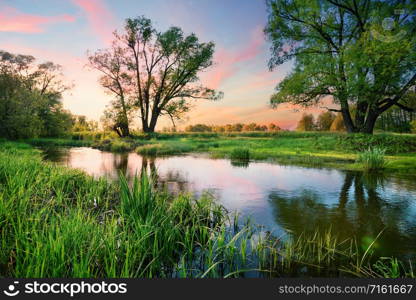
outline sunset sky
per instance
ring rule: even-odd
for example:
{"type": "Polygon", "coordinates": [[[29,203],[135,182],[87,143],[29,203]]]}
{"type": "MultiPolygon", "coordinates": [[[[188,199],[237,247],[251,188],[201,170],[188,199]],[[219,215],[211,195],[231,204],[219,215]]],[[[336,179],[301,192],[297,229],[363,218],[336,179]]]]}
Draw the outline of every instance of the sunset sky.
{"type": "MultiPolygon", "coordinates": [[[[187,119],[178,125],[182,126],[195,123],[220,124],[241,122],[276,123],[285,128],[293,128],[302,114],[287,104],[274,110],[269,107],[269,99],[276,85],[291,69],[291,63],[287,63],[273,72],[268,72],[267,63],[270,55],[268,42],[264,38],[263,31],[267,18],[265,2],[261,0],[122,0],[115,1],[104,0],[0,0],[0,49],[14,53],[31,54],[41,61],[49,60],[62,65],[67,79],[74,83],[74,88],[64,96],[64,106],[76,114],[86,115],[88,118],[98,120],[111,97],[106,95],[98,83],[99,74],[86,68],[86,52],[108,47],[114,29],[121,29],[126,18],[143,15],[151,19],[158,30],[164,30],[173,25],[181,27],[187,34],[193,32],[203,41],[212,41],[216,44],[215,65],[200,77],[207,86],[224,91],[224,98],[216,102],[202,100],[197,103],[194,110],[187,115],[187,119]]],[[[159,124],[159,128],[171,124],[166,120],[159,124]]]]}

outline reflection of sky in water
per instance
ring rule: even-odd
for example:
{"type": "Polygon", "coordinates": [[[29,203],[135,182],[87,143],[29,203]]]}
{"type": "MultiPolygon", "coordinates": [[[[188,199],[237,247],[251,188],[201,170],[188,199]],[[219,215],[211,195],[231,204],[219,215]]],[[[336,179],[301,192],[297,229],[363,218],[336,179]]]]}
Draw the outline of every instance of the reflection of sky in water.
{"type": "Polygon", "coordinates": [[[250,163],[248,167],[233,166],[228,159],[211,159],[201,156],[181,156],[150,159],[146,159],[134,153],[124,154],[115,154],[88,148],[72,148],[55,159],[68,166],[81,169],[94,176],[105,176],[111,179],[117,179],[119,170],[132,177],[145,166],[149,172],[154,172],[169,190],[186,190],[199,195],[205,191],[210,191],[229,211],[238,211],[242,217],[250,217],[253,222],[262,225],[280,235],[283,228],[293,231],[313,229],[318,226],[332,227],[339,231],[353,234],[373,236],[386,227],[386,239],[391,243],[407,243],[409,248],[416,246],[416,185],[414,181],[403,178],[385,178],[379,181],[362,179],[362,173],[348,173],[336,170],[305,168],[280,165],[262,162],[250,163]]]}

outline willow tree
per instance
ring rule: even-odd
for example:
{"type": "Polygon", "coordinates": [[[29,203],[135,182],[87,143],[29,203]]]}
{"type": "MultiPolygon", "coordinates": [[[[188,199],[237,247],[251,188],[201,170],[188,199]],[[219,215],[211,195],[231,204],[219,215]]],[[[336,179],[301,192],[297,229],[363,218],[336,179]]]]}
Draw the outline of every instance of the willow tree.
{"type": "Polygon", "coordinates": [[[90,56],[91,65],[104,73],[101,82],[104,87],[116,96],[116,103],[122,108],[115,110],[121,114],[127,124],[130,122],[128,114],[129,109],[137,112],[140,118],[143,132],[154,132],[155,128],[160,117],[165,116],[169,117],[175,125],[175,120],[179,119],[191,108],[191,99],[218,99],[223,95],[199,84],[198,74],[211,66],[214,49],[214,43],[210,42],[206,43],[200,42],[195,34],[186,35],[179,27],[171,27],[163,32],[157,31],[153,26],[151,20],[144,17],[127,19],[122,33],[114,32],[115,39],[111,49],[101,50],[90,56]]]}
{"type": "Polygon", "coordinates": [[[324,99],[332,99],[339,108],[329,110],[341,112],[347,132],[372,133],[377,118],[391,107],[396,106],[401,109],[412,110],[403,104],[403,97],[416,81],[416,2],[412,0],[383,1],[379,0],[268,0],[269,20],[265,31],[272,44],[272,57],[269,64],[272,69],[288,61],[294,61],[294,69],[277,87],[277,91],[271,98],[271,104],[290,103],[307,106],[322,103],[324,99]]]}

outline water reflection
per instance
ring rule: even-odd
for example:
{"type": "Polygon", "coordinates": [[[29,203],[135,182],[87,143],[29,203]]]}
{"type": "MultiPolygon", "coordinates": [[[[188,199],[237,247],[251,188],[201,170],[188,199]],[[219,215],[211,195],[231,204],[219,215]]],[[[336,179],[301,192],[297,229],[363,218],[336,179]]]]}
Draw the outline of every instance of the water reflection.
{"type": "Polygon", "coordinates": [[[219,159],[214,160],[204,156],[143,157],[134,153],[116,154],[88,148],[50,149],[45,152],[45,158],[75,168],[79,168],[96,177],[105,176],[112,180],[117,180],[120,172],[130,178],[144,170],[155,178],[158,186],[166,188],[172,193],[183,192],[191,192],[198,196],[208,190],[230,211],[238,211],[242,218],[249,217],[256,223],[262,225],[277,235],[283,235],[287,230],[298,236],[302,232],[330,229],[342,238],[356,236],[361,246],[366,246],[380,231],[385,230],[376,245],[382,255],[393,255],[402,257],[415,256],[416,244],[416,178],[398,177],[385,177],[378,175],[367,176],[359,172],[344,172],[336,170],[289,167],[263,162],[254,162],[244,166],[232,164],[229,160],[219,159]]]}
{"type": "Polygon", "coordinates": [[[415,253],[416,239],[415,208],[414,195],[407,198],[398,197],[389,191],[390,187],[385,177],[374,174],[370,177],[360,172],[346,172],[342,183],[339,189],[338,201],[332,203],[328,205],[323,198],[325,194],[309,189],[304,189],[288,193],[282,193],[278,191],[271,192],[269,196],[270,203],[273,209],[276,222],[294,234],[299,235],[306,232],[312,234],[317,230],[324,231],[330,229],[342,238],[356,237],[360,247],[365,249],[377,236],[382,231],[384,231],[375,244],[376,250],[382,255],[395,255],[401,257],[415,253]]]}

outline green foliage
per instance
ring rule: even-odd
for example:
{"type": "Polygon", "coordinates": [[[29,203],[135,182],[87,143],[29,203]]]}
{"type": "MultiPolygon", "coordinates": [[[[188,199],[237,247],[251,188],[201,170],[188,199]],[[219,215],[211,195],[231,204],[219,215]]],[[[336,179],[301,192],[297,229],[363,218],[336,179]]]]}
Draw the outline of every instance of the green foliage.
{"type": "Polygon", "coordinates": [[[381,277],[386,278],[397,278],[401,277],[401,267],[400,263],[397,259],[393,258],[380,258],[374,265],[374,267],[375,271],[381,275],[381,277]]]}
{"type": "Polygon", "coordinates": [[[0,141],[0,230],[2,237],[0,245],[0,276],[7,277],[92,277],[98,278],[129,277],[159,278],[174,277],[236,277],[248,275],[263,276],[289,276],[298,275],[321,276],[383,276],[387,277],[412,276],[412,272],[396,265],[403,265],[397,261],[372,264],[368,257],[357,248],[354,240],[340,240],[329,231],[277,239],[268,233],[259,233],[258,227],[248,222],[244,227],[238,224],[237,219],[231,220],[223,207],[207,196],[196,199],[189,195],[170,196],[164,192],[156,190],[152,179],[143,174],[130,183],[122,176],[119,183],[109,183],[104,180],[95,180],[81,172],[41,161],[39,152],[25,144],[0,141]]]}
{"type": "Polygon", "coordinates": [[[137,147],[135,151],[140,154],[145,155],[154,156],[159,155],[163,156],[164,155],[171,155],[180,154],[196,150],[197,146],[179,142],[173,142],[169,143],[163,143],[149,144],[137,147]]]}
{"type": "Polygon", "coordinates": [[[385,153],[385,149],[374,147],[375,148],[370,148],[367,150],[359,154],[358,157],[357,162],[363,165],[364,170],[367,171],[376,171],[384,169],[386,165],[385,153]]]}
{"type": "MultiPolygon", "coordinates": [[[[274,160],[282,164],[321,167],[328,167],[348,169],[356,169],[361,167],[355,163],[358,154],[370,148],[376,147],[386,149],[388,165],[385,167],[388,171],[412,173],[416,173],[416,136],[409,134],[402,135],[392,134],[351,134],[328,132],[304,132],[280,131],[278,132],[262,132],[188,133],[181,132],[171,133],[158,133],[151,134],[133,133],[134,138],[125,138],[120,140],[127,143],[132,147],[125,147],[119,151],[130,151],[135,148],[140,154],[149,155],[173,155],[191,152],[208,152],[211,157],[218,158],[229,158],[234,149],[250,148],[250,159],[257,160],[274,160]]],[[[34,139],[28,140],[32,144],[38,146],[51,146],[55,145],[72,146],[89,146],[107,151],[111,151],[113,143],[118,143],[118,138],[103,135],[102,139],[93,141],[89,139],[80,140],[34,139]]]]}
{"type": "Polygon", "coordinates": [[[416,120],[415,120],[410,123],[411,127],[411,131],[412,133],[416,133],[416,120]]]}
{"type": "Polygon", "coordinates": [[[376,119],[384,112],[404,99],[407,92],[416,82],[416,57],[415,53],[416,37],[412,33],[416,28],[414,20],[415,2],[408,0],[401,2],[400,9],[409,13],[397,14],[397,4],[391,1],[366,0],[350,1],[333,1],[315,0],[311,1],[295,0],[268,0],[267,4],[269,13],[268,24],[265,31],[272,44],[271,48],[272,56],[269,63],[270,69],[289,61],[294,61],[295,65],[293,71],[277,85],[276,93],[271,97],[271,104],[290,103],[303,106],[311,106],[321,103],[330,96],[341,108],[346,117],[343,121],[348,132],[372,133],[376,119]],[[356,111],[355,118],[349,118],[353,107],[356,111]],[[386,20],[392,22],[391,26],[386,26],[386,20]]]}
{"type": "Polygon", "coordinates": [[[407,111],[397,106],[392,107],[383,114],[380,117],[377,121],[376,126],[377,129],[385,131],[394,132],[407,133],[412,131],[412,122],[415,122],[416,118],[416,91],[408,91],[404,96],[402,101],[400,101],[400,104],[414,111],[407,111]]]}
{"type": "Polygon", "coordinates": [[[237,148],[233,149],[230,155],[230,158],[233,160],[249,160],[250,158],[250,153],[249,149],[245,148],[237,148]]]}
{"type": "Polygon", "coordinates": [[[107,137],[103,137],[102,139],[94,141],[91,146],[98,149],[105,151],[120,152],[127,152],[132,151],[137,147],[144,144],[142,141],[129,138],[121,138],[107,137]]]}
{"type": "Polygon", "coordinates": [[[316,126],[317,130],[322,131],[329,131],[333,122],[335,121],[336,115],[333,113],[329,111],[328,111],[320,114],[316,122],[316,126]]]}
{"type": "Polygon", "coordinates": [[[299,131],[312,131],[316,129],[315,125],[314,116],[311,114],[303,114],[297,125],[296,130],[299,131]]]}
{"type": "Polygon", "coordinates": [[[209,126],[204,124],[198,124],[194,125],[190,125],[185,128],[185,131],[188,132],[211,132],[212,130],[213,129],[209,126]]]}
{"type": "Polygon", "coordinates": [[[50,62],[35,65],[35,57],[23,55],[16,55],[0,50],[0,136],[11,139],[40,137],[57,137],[66,135],[70,131],[72,124],[71,114],[63,108],[61,101],[62,94],[68,87],[63,84],[61,78],[61,67],[50,62]]]}
{"type": "Polygon", "coordinates": [[[411,135],[404,135],[382,134],[371,135],[365,134],[356,134],[352,135],[338,135],[338,147],[354,151],[364,151],[370,148],[381,148],[385,149],[386,153],[392,154],[397,153],[401,153],[416,152],[416,138],[411,135]]]}
{"type": "Polygon", "coordinates": [[[24,142],[34,146],[47,147],[51,146],[68,147],[85,147],[90,146],[92,145],[92,141],[88,140],[77,140],[67,139],[45,138],[33,138],[31,139],[25,139],[24,142]]]}
{"type": "Polygon", "coordinates": [[[268,124],[268,126],[255,123],[251,122],[252,123],[244,124],[240,123],[221,125],[207,125],[203,124],[189,125],[185,128],[185,133],[202,132],[213,132],[224,133],[224,132],[228,133],[251,132],[277,132],[282,130],[277,124],[272,123],[268,124]]]}
{"type": "Polygon", "coordinates": [[[218,100],[222,97],[222,93],[217,93],[212,89],[195,84],[199,79],[199,73],[212,65],[212,59],[214,52],[214,42],[205,43],[200,41],[194,33],[187,35],[178,27],[171,27],[163,32],[157,31],[149,18],[140,17],[127,19],[122,33],[116,33],[112,48],[100,50],[89,56],[90,65],[104,74],[100,80],[103,87],[110,93],[114,94],[116,98],[107,111],[105,119],[109,120],[109,127],[114,130],[122,137],[129,135],[129,123],[135,112],[140,112],[142,127],[143,132],[154,132],[159,117],[163,115],[168,116],[174,125],[175,120],[181,119],[184,114],[190,110],[191,106],[189,98],[218,100]]]}

